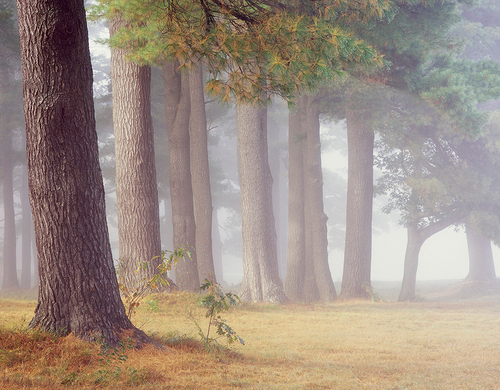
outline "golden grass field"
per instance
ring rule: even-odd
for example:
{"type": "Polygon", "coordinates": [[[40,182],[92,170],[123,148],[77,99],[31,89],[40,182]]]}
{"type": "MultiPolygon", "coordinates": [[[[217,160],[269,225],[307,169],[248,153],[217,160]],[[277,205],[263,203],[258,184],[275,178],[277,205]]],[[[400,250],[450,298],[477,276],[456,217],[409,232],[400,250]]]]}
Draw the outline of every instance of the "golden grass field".
{"type": "Polygon", "coordinates": [[[164,351],[148,347],[141,350],[115,350],[115,354],[101,355],[99,346],[82,342],[72,337],[60,338],[40,332],[25,331],[36,302],[8,299],[0,300],[0,389],[64,389],[68,388],[91,389],[105,388],[122,389],[298,389],[454,389],[500,389],[500,301],[493,299],[487,301],[398,303],[390,302],[375,303],[362,301],[315,305],[242,305],[222,315],[245,341],[246,345],[233,344],[228,352],[208,353],[199,341],[196,327],[186,312],[190,310],[203,329],[207,326],[203,309],[197,306],[197,298],[194,294],[177,293],[168,295],[157,294],[146,298],[132,319],[137,326],[167,345],[164,351]]]}

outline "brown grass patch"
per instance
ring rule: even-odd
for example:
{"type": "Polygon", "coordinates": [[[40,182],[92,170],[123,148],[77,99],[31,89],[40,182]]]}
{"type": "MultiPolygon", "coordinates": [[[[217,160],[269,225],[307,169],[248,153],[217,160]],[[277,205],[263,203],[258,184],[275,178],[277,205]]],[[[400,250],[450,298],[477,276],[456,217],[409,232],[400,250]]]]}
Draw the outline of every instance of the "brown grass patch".
{"type": "Polygon", "coordinates": [[[161,351],[148,346],[140,350],[116,350],[114,357],[102,354],[99,346],[82,342],[72,337],[61,338],[39,332],[25,332],[18,322],[31,316],[34,305],[12,301],[0,301],[0,313],[7,313],[9,317],[0,317],[3,326],[0,331],[0,388],[11,389],[113,388],[162,389],[353,389],[497,389],[500,376],[500,302],[443,302],[391,303],[347,302],[324,305],[244,305],[223,316],[246,342],[246,346],[234,345],[230,350],[222,348],[208,353],[186,311],[190,310],[201,326],[205,325],[204,310],[196,305],[196,295],[179,293],[169,295],[157,294],[150,297],[152,304],[142,303],[133,321],[167,347],[161,351]],[[122,363],[118,357],[126,357],[122,363]]]}

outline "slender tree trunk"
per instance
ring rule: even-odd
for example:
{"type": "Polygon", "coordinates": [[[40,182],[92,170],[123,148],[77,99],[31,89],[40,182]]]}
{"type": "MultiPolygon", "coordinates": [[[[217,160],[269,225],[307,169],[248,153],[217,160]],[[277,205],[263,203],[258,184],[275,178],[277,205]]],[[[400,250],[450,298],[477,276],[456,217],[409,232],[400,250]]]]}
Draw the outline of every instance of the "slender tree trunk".
{"type": "Polygon", "coordinates": [[[198,291],[200,283],[197,265],[197,253],[192,249],[196,248],[196,228],[194,214],[192,180],[190,166],[190,150],[189,121],[191,108],[190,101],[189,76],[180,74],[177,63],[167,63],[163,66],[165,98],[165,107],[169,145],[169,183],[172,208],[173,242],[175,248],[182,246],[186,249],[190,249],[192,253],[192,257],[178,263],[175,272],[177,285],[181,290],[198,291]]]}
{"type": "Polygon", "coordinates": [[[212,215],[213,209],[210,183],[208,150],[207,129],[204,94],[203,71],[201,61],[196,68],[191,73],[189,77],[189,85],[191,106],[190,125],[190,169],[192,181],[193,195],[194,216],[196,228],[196,250],[199,278],[201,282],[207,279],[213,282],[217,281],[214,266],[212,243],[212,215]]]}
{"type": "Polygon", "coordinates": [[[372,215],[373,195],[373,160],[374,134],[372,130],[366,126],[366,114],[356,110],[356,104],[351,92],[348,96],[346,112],[348,147],[348,170],[346,224],[346,236],[343,275],[340,298],[344,299],[361,298],[368,298],[367,286],[371,284],[372,215]]]}
{"type": "Polygon", "coordinates": [[[240,104],[237,109],[238,125],[238,140],[240,160],[240,181],[242,204],[243,263],[243,269],[244,273],[240,293],[240,298],[245,301],[283,303],[287,300],[278,272],[277,253],[277,242],[272,202],[272,179],[268,159],[267,132],[267,110],[245,104],[240,104]]]}
{"type": "Polygon", "coordinates": [[[56,1],[37,1],[18,0],[18,8],[22,61],[24,102],[27,138],[27,151],[30,197],[34,221],[40,276],[38,303],[30,327],[63,334],[73,334],[86,340],[102,340],[112,347],[118,343],[124,330],[129,330],[138,343],[150,341],[144,333],[135,328],[127,317],[120,296],[112,257],[106,220],[104,187],[99,162],[93,103],[92,74],[84,0],[56,1]]]}
{"type": "MultiPolygon", "coordinates": [[[[151,113],[151,68],[147,66],[140,66],[126,59],[126,51],[122,49],[111,49],[111,74],[113,93],[113,123],[115,140],[116,184],[120,266],[119,271],[120,280],[129,291],[133,291],[156,273],[158,266],[161,262],[161,247],[158,194],[156,175],[154,144],[154,134],[151,113]]],[[[125,24],[118,16],[110,21],[110,36],[125,24]]],[[[176,288],[172,281],[168,280],[170,290],[176,288]]]]}
{"type": "Polygon", "coordinates": [[[304,212],[305,201],[304,182],[304,152],[306,141],[306,134],[303,130],[302,122],[305,115],[303,103],[304,97],[299,98],[298,111],[289,114],[289,156],[288,169],[289,175],[288,179],[289,185],[288,212],[288,236],[287,259],[287,271],[285,281],[285,291],[288,297],[293,301],[301,301],[305,299],[304,294],[304,290],[306,263],[305,213],[304,212]]]}
{"type": "Polygon", "coordinates": [[[274,116],[268,116],[268,126],[270,127],[268,133],[269,157],[270,168],[273,181],[272,193],[273,205],[273,211],[275,219],[276,232],[277,236],[277,248],[278,266],[280,279],[285,280],[286,268],[286,251],[284,251],[280,244],[283,241],[282,236],[286,233],[286,229],[283,229],[280,210],[283,199],[280,198],[280,192],[282,184],[281,174],[280,137],[280,130],[283,125],[277,122],[274,116]],[[269,126],[270,122],[273,125],[269,126]]]}
{"type": "Polygon", "coordinates": [[[31,261],[32,253],[31,249],[32,243],[32,219],[29,201],[28,175],[27,166],[23,165],[21,191],[22,223],[22,243],[21,252],[22,258],[21,281],[21,287],[23,290],[27,290],[31,288],[31,261]]]}
{"type": "Polygon", "coordinates": [[[496,282],[496,275],[491,244],[491,240],[481,234],[475,233],[470,226],[466,225],[466,233],[469,258],[469,272],[466,278],[467,281],[496,282]]]}
{"type": "Polygon", "coordinates": [[[306,191],[305,202],[306,225],[310,232],[310,240],[307,245],[311,245],[311,257],[307,264],[314,263],[314,276],[319,296],[322,301],[327,302],[335,300],[337,296],[329,268],[328,258],[327,217],[324,211],[323,192],[323,181],[321,159],[321,149],[320,134],[319,111],[315,104],[313,95],[307,98],[306,122],[307,136],[307,146],[305,158],[305,187],[306,191]]]}
{"type": "Polygon", "coordinates": [[[411,301],[415,300],[416,286],[416,280],[419,254],[424,241],[418,229],[418,224],[412,224],[407,227],[407,246],[405,254],[404,272],[403,279],[398,301],[411,301]]]}
{"type": "Polygon", "coordinates": [[[219,228],[219,224],[218,220],[217,209],[215,209],[212,216],[212,224],[213,250],[214,266],[215,270],[216,278],[221,284],[224,279],[224,274],[222,254],[222,245],[220,233],[219,228]]]}
{"type": "Polygon", "coordinates": [[[398,301],[410,301],[415,299],[416,280],[418,264],[418,258],[421,247],[428,238],[456,222],[460,221],[463,218],[459,215],[451,214],[440,220],[428,225],[423,228],[418,229],[419,221],[410,222],[407,227],[408,240],[405,258],[404,273],[402,285],[398,301]]]}
{"type": "Polygon", "coordinates": [[[17,273],[16,254],[16,236],[15,217],[14,202],[13,179],[13,167],[12,138],[10,129],[4,129],[2,136],[0,139],[1,147],[2,178],[3,196],[4,218],[3,272],[3,278],[2,289],[20,289],[17,273]]]}

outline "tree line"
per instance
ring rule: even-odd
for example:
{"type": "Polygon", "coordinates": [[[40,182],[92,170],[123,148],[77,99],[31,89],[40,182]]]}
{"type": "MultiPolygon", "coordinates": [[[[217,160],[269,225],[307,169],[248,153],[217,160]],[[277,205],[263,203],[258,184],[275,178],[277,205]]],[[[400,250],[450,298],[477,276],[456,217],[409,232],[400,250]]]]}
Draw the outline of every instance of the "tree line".
{"type": "MultiPolygon", "coordinates": [[[[259,1],[142,2],[100,1],[91,11],[91,18],[109,21],[117,222],[120,258],[119,277],[131,287],[156,274],[161,258],[160,221],[151,92],[152,65],[162,70],[166,137],[168,141],[168,179],[173,247],[192,247],[192,255],[179,262],[168,288],[197,291],[204,279],[216,281],[213,241],[213,194],[209,162],[205,91],[214,98],[237,106],[238,167],[243,249],[243,278],[239,296],[250,302],[325,301],[369,297],[370,287],[373,193],[389,195],[386,211],[398,210],[409,233],[401,300],[414,300],[418,251],[426,238],[447,226],[466,224],[470,250],[482,250],[498,238],[497,119],[478,106],[500,96],[500,67],[494,55],[498,42],[498,4],[487,0],[469,10],[467,1],[425,1],[359,2],[259,1]],[[321,159],[320,117],[325,114],[347,123],[348,170],[344,268],[340,293],[336,291],[328,264],[328,238],[321,159]],[[268,103],[277,97],[285,100],[290,107],[288,137],[288,247],[284,282],[280,275],[267,128],[268,103]],[[373,166],[381,168],[383,174],[374,187],[373,166]]],[[[138,342],[148,342],[147,336],[132,326],[121,301],[110,246],[95,118],[86,14],[83,1],[17,1],[26,136],[27,172],[39,271],[38,307],[29,326],[75,334],[86,339],[102,337],[114,345],[124,330],[133,329],[138,342]]],[[[8,223],[12,223],[10,166],[2,165],[4,207],[4,280],[17,280],[15,257],[5,251],[8,242],[16,242],[8,223]]],[[[496,280],[491,259],[471,254],[471,280],[496,280]]],[[[2,26],[15,34],[15,13],[11,2],[6,2],[2,26]]],[[[5,83],[17,81],[13,59],[2,64],[5,83]]],[[[8,161],[9,143],[3,142],[2,161],[8,161]]],[[[2,50],[19,50],[1,41],[2,50]]]]}

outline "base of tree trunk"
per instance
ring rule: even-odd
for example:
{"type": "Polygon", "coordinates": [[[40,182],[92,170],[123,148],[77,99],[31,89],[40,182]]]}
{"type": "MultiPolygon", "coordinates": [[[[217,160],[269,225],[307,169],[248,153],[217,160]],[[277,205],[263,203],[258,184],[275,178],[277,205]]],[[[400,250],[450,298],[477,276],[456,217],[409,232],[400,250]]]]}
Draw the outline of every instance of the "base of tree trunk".
{"type": "MultiPolygon", "coordinates": [[[[124,329],[111,329],[107,327],[104,329],[92,329],[88,328],[84,331],[76,332],[69,332],[65,333],[64,330],[58,331],[57,333],[62,336],[67,336],[71,334],[84,341],[91,342],[95,342],[101,344],[104,349],[114,348],[122,344],[130,345],[139,349],[146,345],[151,345],[158,349],[163,349],[165,348],[161,343],[156,341],[151,338],[143,331],[137,328],[132,325],[130,328],[124,329]]],[[[36,322],[34,318],[30,323],[28,327],[30,329],[38,329],[46,332],[53,333],[55,328],[51,327],[43,326],[41,324],[36,322]]]]}
{"type": "Polygon", "coordinates": [[[471,299],[483,297],[500,294],[500,281],[497,279],[493,281],[470,281],[466,279],[465,280],[456,285],[452,286],[443,293],[443,298],[448,300],[452,300],[471,299]]]}

